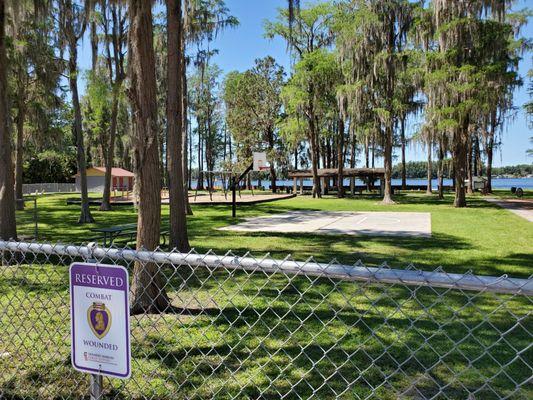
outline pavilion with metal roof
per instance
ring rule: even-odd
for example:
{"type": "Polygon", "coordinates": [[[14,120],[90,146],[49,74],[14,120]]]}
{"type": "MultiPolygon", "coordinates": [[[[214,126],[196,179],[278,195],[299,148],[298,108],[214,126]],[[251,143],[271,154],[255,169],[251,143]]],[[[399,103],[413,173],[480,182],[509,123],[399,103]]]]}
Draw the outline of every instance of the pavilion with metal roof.
{"type": "MultiPolygon", "coordinates": [[[[377,180],[384,181],[385,173],[385,168],[343,168],[343,178],[350,178],[354,180],[357,178],[373,182],[377,180]]],[[[288,172],[288,177],[293,179],[293,193],[298,193],[303,194],[303,183],[304,179],[311,179],[313,176],[312,170],[296,170],[288,172]]],[[[326,168],[324,169],[318,169],[318,176],[321,180],[321,184],[323,195],[327,190],[327,186],[329,182],[329,178],[334,178],[338,177],[338,168],[326,168]]]]}

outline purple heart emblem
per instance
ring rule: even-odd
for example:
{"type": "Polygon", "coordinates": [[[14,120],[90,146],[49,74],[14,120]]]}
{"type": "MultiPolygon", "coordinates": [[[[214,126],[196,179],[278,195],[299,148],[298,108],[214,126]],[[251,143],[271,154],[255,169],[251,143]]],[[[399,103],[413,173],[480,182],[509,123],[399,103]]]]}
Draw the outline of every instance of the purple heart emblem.
{"type": "Polygon", "coordinates": [[[108,308],[102,303],[94,302],[89,308],[87,312],[87,317],[90,329],[95,335],[98,339],[102,339],[108,332],[111,326],[112,319],[111,314],[108,308]]]}

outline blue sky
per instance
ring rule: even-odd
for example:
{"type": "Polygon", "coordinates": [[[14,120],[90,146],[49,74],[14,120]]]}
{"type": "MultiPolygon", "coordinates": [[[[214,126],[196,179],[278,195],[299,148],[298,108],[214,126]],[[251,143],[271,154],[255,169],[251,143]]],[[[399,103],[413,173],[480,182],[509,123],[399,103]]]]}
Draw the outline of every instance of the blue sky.
{"type": "MultiPolygon", "coordinates": [[[[224,31],[217,38],[213,44],[213,48],[217,48],[220,52],[212,59],[225,73],[235,70],[243,71],[253,66],[255,59],[269,55],[275,58],[277,62],[285,67],[286,71],[290,71],[290,58],[285,42],[278,38],[272,40],[264,38],[263,23],[265,19],[275,19],[278,7],[286,7],[288,0],[226,0],[227,5],[233,15],[239,19],[240,24],[237,28],[224,31]]],[[[525,115],[521,107],[528,100],[527,83],[515,92],[515,105],[520,108],[516,113],[513,119],[509,119],[502,137],[502,146],[496,154],[494,160],[495,166],[531,163],[533,159],[526,157],[526,149],[531,148],[529,138],[533,133],[528,127],[525,115]]],[[[80,52],[80,63],[82,68],[88,68],[90,64],[90,50],[89,43],[85,39],[80,52]]],[[[408,160],[425,160],[425,153],[420,147],[413,145],[408,151],[408,160]]],[[[529,69],[533,68],[531,53],[525,55],[520,65],[519,72],[524,77],[529,69]]],[[[523,36],[533,38],[533,21],[523,28],[523,36]]],[[[530,0],[522,0],[517,2],[515,8],[520,9],[527,6],[530,0]]]]}

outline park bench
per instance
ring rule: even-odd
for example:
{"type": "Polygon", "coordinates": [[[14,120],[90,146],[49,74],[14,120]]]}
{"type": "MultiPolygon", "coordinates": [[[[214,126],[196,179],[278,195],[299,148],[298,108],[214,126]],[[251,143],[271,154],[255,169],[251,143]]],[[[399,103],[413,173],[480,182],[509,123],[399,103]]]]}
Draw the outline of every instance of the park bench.
{"type": "MultiPolygon", "coordinates": [[[[114,237],[112,244],[118,244],[126,246],[129,245],[135,245],[136,243],[137,229],[133,230],[129,230],[122,232],[114,237]]],[[[167,238],[169,234],[169,231],[165,229],[160,232],[160,239],[163,239],[160,242],[160,246],[166,246],[167,242],[167,238]]]]}
{"type": "MultiPolygon", "coordinates": [[[[89,240],[93,241],[102,242],[103,246],[105,247],[119,244],[124,246],[136,243],[137,229],[137,224],[131,224],[122,225],[100,228],[92,228],[91,231],[101,234],[89,240]]],[[[169,234],[168,228],[163,228],[160,232],[160,236],[163,242],[159,245],[165,246],[167,242],[167,238],[169,234]]]]}

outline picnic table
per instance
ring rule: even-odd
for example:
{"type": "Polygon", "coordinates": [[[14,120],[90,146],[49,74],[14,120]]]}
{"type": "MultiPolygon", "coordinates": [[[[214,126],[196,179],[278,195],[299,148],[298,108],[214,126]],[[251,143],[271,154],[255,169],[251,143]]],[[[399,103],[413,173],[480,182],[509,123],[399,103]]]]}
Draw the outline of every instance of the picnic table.
{"type": "Polygon", "coordinates": [[[136,232],[137,228],[137,223],[132,223],[130,224],[120,225],[116,226],[97,228],[91,228],[90,230],[93,232],[100,233],[102,237],[103,241],[103,246],[105,247],[112,244],[117,237],[122,236],[125,231],[132,232],[130,233],[136,232]]]}
{"type": "MultiPolygon", "coordinates": [[[[91,231],[99,233],[100,237],[97,238],[103,240],[103,246],[106,247],[112,245],[116,239],[122,239],[121,241],[125,244],[135,241],[137,233],[137,223],[130,223],[132,224],[127,224],[108,227],[96,228],[90,228],[91,231]]],[[[166,237],[169,233],[168,228],[164,228],[163,225],[161,231],[160,229],[160,234],[163,239],[162,245],[166,245],[166,237]]]]}

